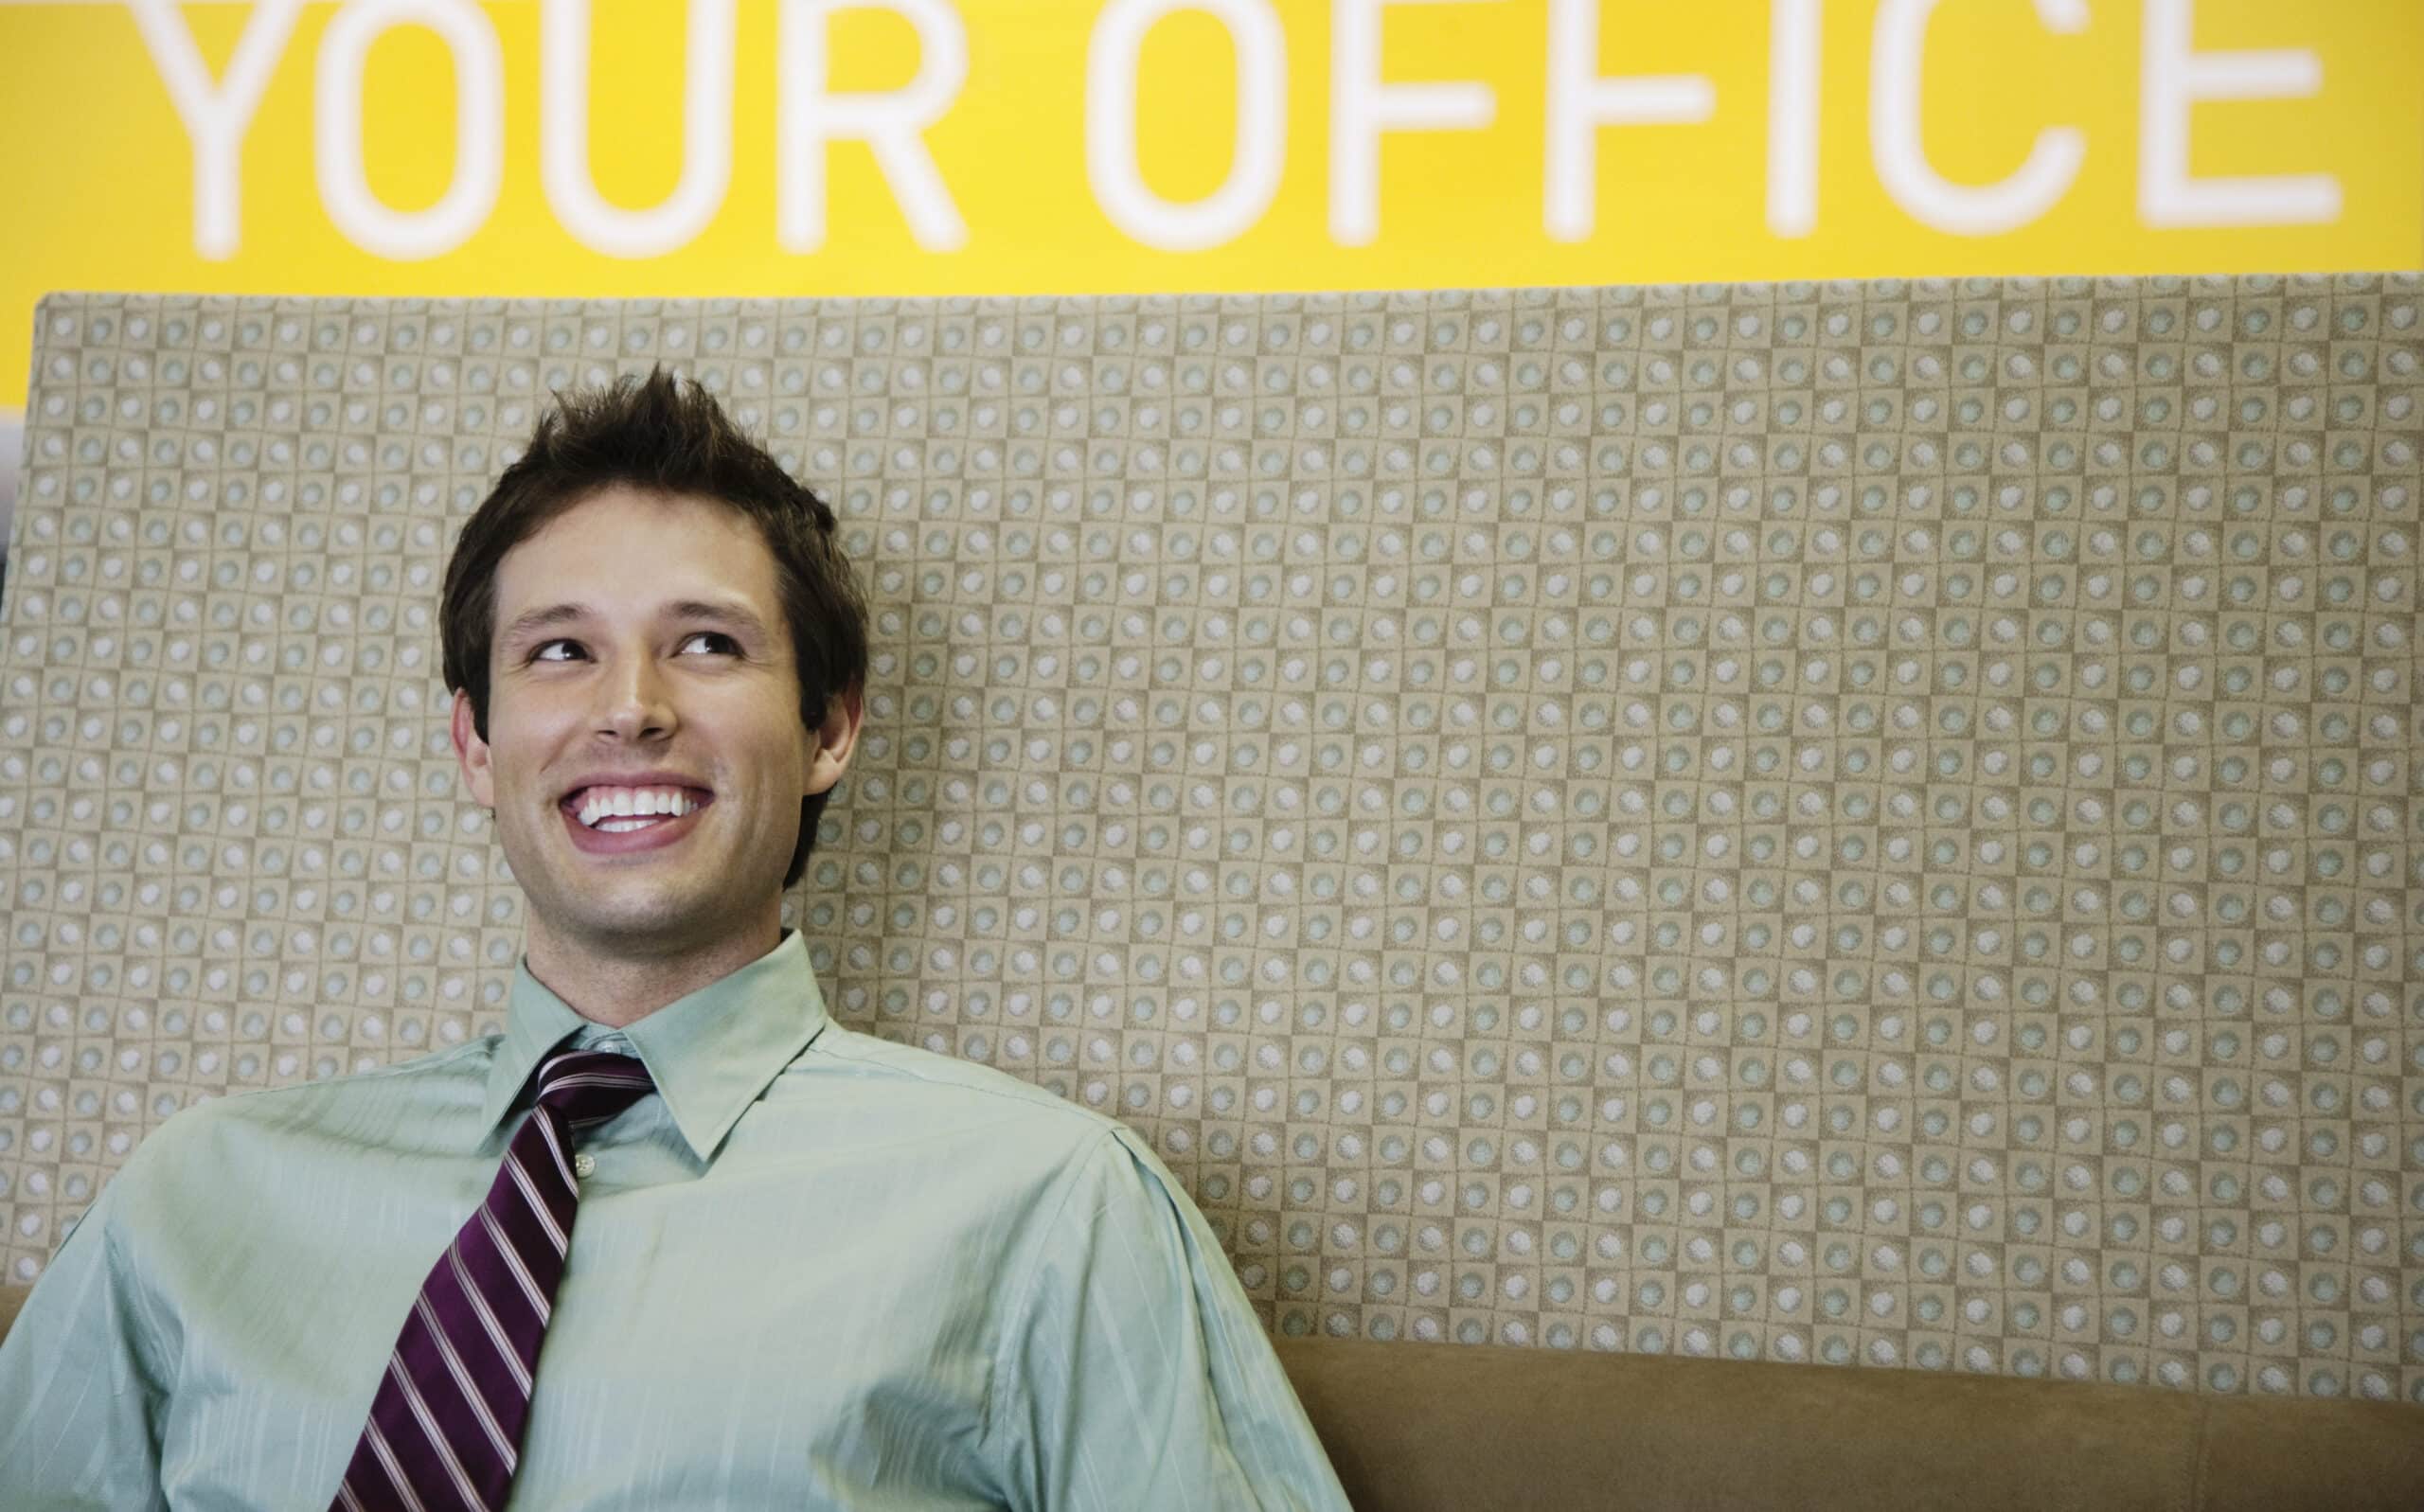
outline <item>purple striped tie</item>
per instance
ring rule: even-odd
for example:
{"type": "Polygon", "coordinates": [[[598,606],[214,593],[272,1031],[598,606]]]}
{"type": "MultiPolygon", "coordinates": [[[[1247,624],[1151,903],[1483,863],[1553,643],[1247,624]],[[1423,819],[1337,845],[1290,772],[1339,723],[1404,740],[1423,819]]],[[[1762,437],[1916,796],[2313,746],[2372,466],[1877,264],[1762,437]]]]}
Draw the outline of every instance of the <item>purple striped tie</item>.
{"type": "Polygon", "coordinates": [[[579,1196],[571,1155],[574,1131],[615,1116],[654,1086],[639,1060],[615,1053],[562,1051],[540,1065],[534,1109],[511,1140],[489,1194],[433,1267],[404,1322],[359,1443],[330,1507],[333,1512],[493,1512],[505,1504],[517,1462],[540,1349],[565,1259],[579,1196]]]}

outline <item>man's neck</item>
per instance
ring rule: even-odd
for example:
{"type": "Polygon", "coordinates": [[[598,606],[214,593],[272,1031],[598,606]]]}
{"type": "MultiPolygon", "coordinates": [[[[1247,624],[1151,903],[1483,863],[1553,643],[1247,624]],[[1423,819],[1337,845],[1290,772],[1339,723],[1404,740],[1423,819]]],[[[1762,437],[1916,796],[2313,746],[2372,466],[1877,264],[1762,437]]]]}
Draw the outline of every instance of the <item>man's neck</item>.
{"type": "Polygon", "coordinates": [[[560,935],[536,917],[529,917],[526,931],[526,961],[531,975],[584,1019],[612,1027],[622,1027],[721,980],[770,952],[782,940],[778,907],[759,927],[721,937],[699,946],[642,954],[603,949],[594,943],[560,935]]]}

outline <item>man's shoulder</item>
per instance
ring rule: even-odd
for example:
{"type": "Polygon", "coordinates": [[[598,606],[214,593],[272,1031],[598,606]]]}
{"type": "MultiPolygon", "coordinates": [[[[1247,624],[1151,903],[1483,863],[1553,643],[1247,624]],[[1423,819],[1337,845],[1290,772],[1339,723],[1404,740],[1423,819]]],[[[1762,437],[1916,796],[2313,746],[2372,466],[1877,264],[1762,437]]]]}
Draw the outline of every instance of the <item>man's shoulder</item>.
{"type": "Polygon", "coordinates": [[[892,1108],[949,1123],[961,1122],[997,1131],[1008,1126],[1032,1139],[1071,1152],[1124,1129],[1116,1120],[989,1065],[829,1023],[792,1069],[811,1076],[839,1074],[868,1082],[868,1091],[892,1108]]]}
{"type": "Polygon", "coordinates": [[[481,1098],[495,1037],[488,1037],[433,1054],[309,1081],[202,1095],[144,1136],[115,1180],[137,1185],[148,1181],[176,1181],[197,1164],[221,1161],[237,1146],[289,1137],[322,1137],[364,1122],[386,1123],[434,1097],[445,1102],[481,1098]]]}

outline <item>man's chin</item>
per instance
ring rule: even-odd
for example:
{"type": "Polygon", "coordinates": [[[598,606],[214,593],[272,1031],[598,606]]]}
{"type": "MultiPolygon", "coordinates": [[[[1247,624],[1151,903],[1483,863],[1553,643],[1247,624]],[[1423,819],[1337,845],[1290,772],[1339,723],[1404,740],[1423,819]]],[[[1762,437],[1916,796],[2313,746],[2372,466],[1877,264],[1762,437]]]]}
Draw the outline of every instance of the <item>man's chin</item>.
{"type": "Polygon", "coordinates": [[[679,863],[668,854],[645,862],[637,855],[622,858],[549,851],[544,847],[538,857],[517,858],[508,846],[508,864],[524,894],[526,921],[568,947],[600,959],[651,959],[694,952],[756,930],[765,897],[780,896],[776,878],[755,895],[737,884],[740,866],[703,867],[679,863]]]}
{"type": "Polygon", "coordinates": [[[527,905],[553,935],[602,957],[641,958],[667,956],[695,951],[732,932],[743,914],[723,899],[672,898],[659,895],[623,900],[586,898],[575,907],[541,906],[534,898],[527,905]]]}

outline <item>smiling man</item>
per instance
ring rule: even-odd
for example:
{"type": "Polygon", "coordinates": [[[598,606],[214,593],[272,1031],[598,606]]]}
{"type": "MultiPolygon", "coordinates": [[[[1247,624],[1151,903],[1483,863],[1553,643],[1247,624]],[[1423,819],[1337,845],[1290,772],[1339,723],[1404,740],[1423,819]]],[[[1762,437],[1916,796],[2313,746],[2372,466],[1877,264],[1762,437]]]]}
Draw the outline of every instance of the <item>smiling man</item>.
{"type": "Polygon", "coordinates": [[[395,1067],[197,1105],[147,1139],[70,1235],[0,1350],[0,1504],[14,1509],[149,1506],[397,1508],[1344,1508],[1339,1486],[1212,1233],[1167,1170],[1126,1128],[994,1072],[849,1031],[829,1020],[802,939],[781,926],[781,893],[803,874],[819,813],[847,767],[862,725],[866,613],[828,509],[729,423],[706,393],[658,373],[564,401],[460,533],[441,610],[454,749],[527,901],[525,950],[502,1033],[395,1067]]]}

